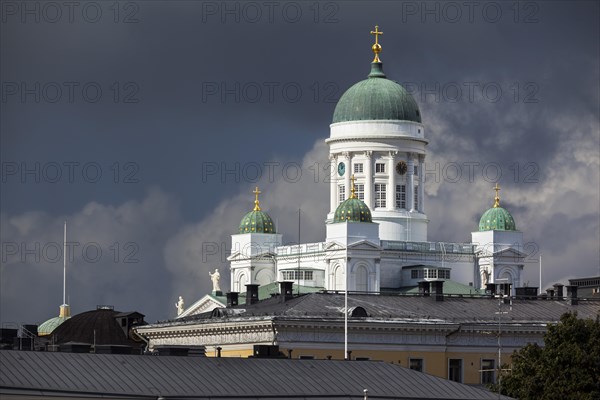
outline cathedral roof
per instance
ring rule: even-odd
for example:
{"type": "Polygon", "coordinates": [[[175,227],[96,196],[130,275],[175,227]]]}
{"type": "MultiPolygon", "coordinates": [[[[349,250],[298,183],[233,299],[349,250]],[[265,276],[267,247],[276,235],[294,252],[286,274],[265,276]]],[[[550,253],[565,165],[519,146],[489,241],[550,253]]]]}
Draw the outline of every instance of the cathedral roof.
{"type": "Polygon", "coordinates": [[[364,202],[357,198],[353,198],[351,197],[340,204],[337,208],[334,215],[334,223],[345,222],[372,222],[372,218],[371,213],[368,207],[364,202]]]}
{"type": "Polygon", "coordinates": [[[479,230],[482,231],[496,230],[503,231],[516,231],[516,225],[514,220],[511,214],[505,209],[501,207],[492,207],[485,212],[482,216],[479,223],[479,230]]]}
{"type": "Polygon", "coordinates": [[[332,123],[351,121],[374,120],[392,120],[421,122],[421,117],[418,105],[412,95],[401,85],[387,78],[383,71],[382,62],[372,62],[371,67],[371,72],[366,80],[360,81],[348,89],[341,97],[335,109],[332,123]]]}
{"type": "Polygon", "coordinates": [[[508,211],[500,206],[500,198],[498,193],[500,189],[497,183],[495,187],[496,193],[495,202],[493,207],[484,212],[484,213],[480,219],[479,226],[479,231],[488,231],[492,230],[503,231],[516,231],[516,225],[513,217],[508,211]]]}
{"type": "Polygon", "coordinates": [[[259,203],[258,196],[261,193],[256,186],[255,192],[255,205],[253,210],[244,215],[239,226],[239,234],[248,233],[267,233],[272,234],[276,233],[274,224],[270,216],[265,212],[261,210],[259,203]]]}

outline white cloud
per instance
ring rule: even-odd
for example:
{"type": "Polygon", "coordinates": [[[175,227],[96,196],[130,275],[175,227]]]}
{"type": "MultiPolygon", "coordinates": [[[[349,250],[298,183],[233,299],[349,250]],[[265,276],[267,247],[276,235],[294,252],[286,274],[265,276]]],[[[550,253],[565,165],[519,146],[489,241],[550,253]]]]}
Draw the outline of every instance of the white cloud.
{"type": "Polygon", "coordinates": [[[165,314],[164,298],[169,298],[171,290],[168,284],[172,278],[164,270],[163,255],[163,244],[172,236],[180,222],[177,201],[159,189],[152,188],[141,201],[128,201],[116,207],[91,202],[72,215],[53,216],[43,212],[34,211],[15,216],[2,215],[1,233],[2,239],[1,300],[2,322],[40,322],[57,315],[62,299],[62,263],[63,221],[68,219],[68,242],[73,242],[70,253],[73,259],[68,266],[67,290],[73,313],[78,313],[92,309],[99,304],[109,304],[120,310],[135,309],[143,313],[165,314]]]}

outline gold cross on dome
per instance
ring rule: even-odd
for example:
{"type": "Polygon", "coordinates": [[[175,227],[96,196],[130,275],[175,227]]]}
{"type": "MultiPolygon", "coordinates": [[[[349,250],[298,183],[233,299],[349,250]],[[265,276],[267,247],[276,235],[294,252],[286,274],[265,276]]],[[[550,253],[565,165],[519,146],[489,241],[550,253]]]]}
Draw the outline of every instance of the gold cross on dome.
{"type": "Polygon", "coordinates": [[[375,31],[371,31],[370,33],[374,35],[375,35],[375,44],[373,44],[372,49],[375,55],[373,62],[377,62],[377,63],[381,62],[378,55],[381,51],[382,47],[381,46],[378,42],[378,37],[384,33],[378,30],[378,25],[375,26],[375,31]]]}
{"type": "Polygon", "coordinates": [[[260,193],[262,193],[259,189],[257,185],[255,189],[253,192],[255,195],[255,199],[254,203],[255,203],[254,211],[260,211],[261,209],[259,205],[259,201],[258,197],[260,193]]]}
{"type": "Polygon", "coordinates": [[[494,188],[493,188],[496,192],[495,198],[495,202],[493,207],[495,208],[499,207],[500,202],[499,191],[501,190],[497,182],[494,188]]]}
{"type": "Polygon", "coordinates": [[[378,25],[375,26],[375,31],[372,31],[369,33],[375,35],[375,44],[378,44],[378,36],[383,34],[384,33],[378,30],[378,25]]]}

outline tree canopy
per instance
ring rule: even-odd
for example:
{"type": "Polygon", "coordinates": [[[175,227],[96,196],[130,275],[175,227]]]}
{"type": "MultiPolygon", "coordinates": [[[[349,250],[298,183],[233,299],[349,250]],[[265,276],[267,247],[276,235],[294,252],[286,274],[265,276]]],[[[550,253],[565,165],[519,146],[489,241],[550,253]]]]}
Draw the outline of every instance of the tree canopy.
{"type": "MultiPolygon", "coordinates": [[[[511,366],[501,374],[501,393],[522,400],[568,399],[573,400],[595,400],[600,399],[600,319],[577,319],[577,313],[567,313],[562,315],[559,324],[550,325],[544,337],[544,348],[534,344],[529,344],[523,348],[513,353],[511,366]]],[[[491,388],[498,392],[498,383],[491,388]]]]}

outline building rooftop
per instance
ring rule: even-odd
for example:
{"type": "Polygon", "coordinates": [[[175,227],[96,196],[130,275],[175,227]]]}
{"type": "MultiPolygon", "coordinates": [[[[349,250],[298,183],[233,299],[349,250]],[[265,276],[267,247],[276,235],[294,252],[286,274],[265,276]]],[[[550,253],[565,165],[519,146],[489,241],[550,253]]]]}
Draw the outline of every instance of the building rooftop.
{"type": "Polygon", "coordinates": [[[122,398],[154,398],[221,399],[311,399],[315,400],[332,398],[363,399],[363,390],[367,388],[369,399],[422,399],[459,400],[511,399],[482,389],[457,383],[384,362],[359,361],[219,358],[156,356],[144,356],[39,352],[0,351],[0,395],[18,395],[96,398],[113,395],[122,398]]]}
{"type": "MultiPolygon", "coordinates": [[[[529,299],[511,298],[511,304],[504,304],[500,299],[478,295],[445,295],[442,301],[437,301],[434,292],[430,296],[391,294],[359,294],[351,293],[348,297],[348,308],[363,307],[369,319],[412,322],[427,320],[431,322],[448,323],[482,323],[497,322],[499,306],[508,313],[502,315],[503,324],[539,323],[544,324],[559,321],[561,315],[567,312],[577,312],[580,318],[596,318],[600,313],[600,299],[578,299],[577,305],[572,305],[568,300],[546,299],[529,299]]],[[[171,321],[166,321],[148,326],[180,324],[192,324],[202,322],[215,322],[215,318],[242,318],[266,316],[281,318],[342,318],[344,307],[344,293],[324,292],[296,296],[282,303],[280,295],[249,305],[241,304],[233,308],[236,312],[226,313],[209,312],[171,321]]]]}

